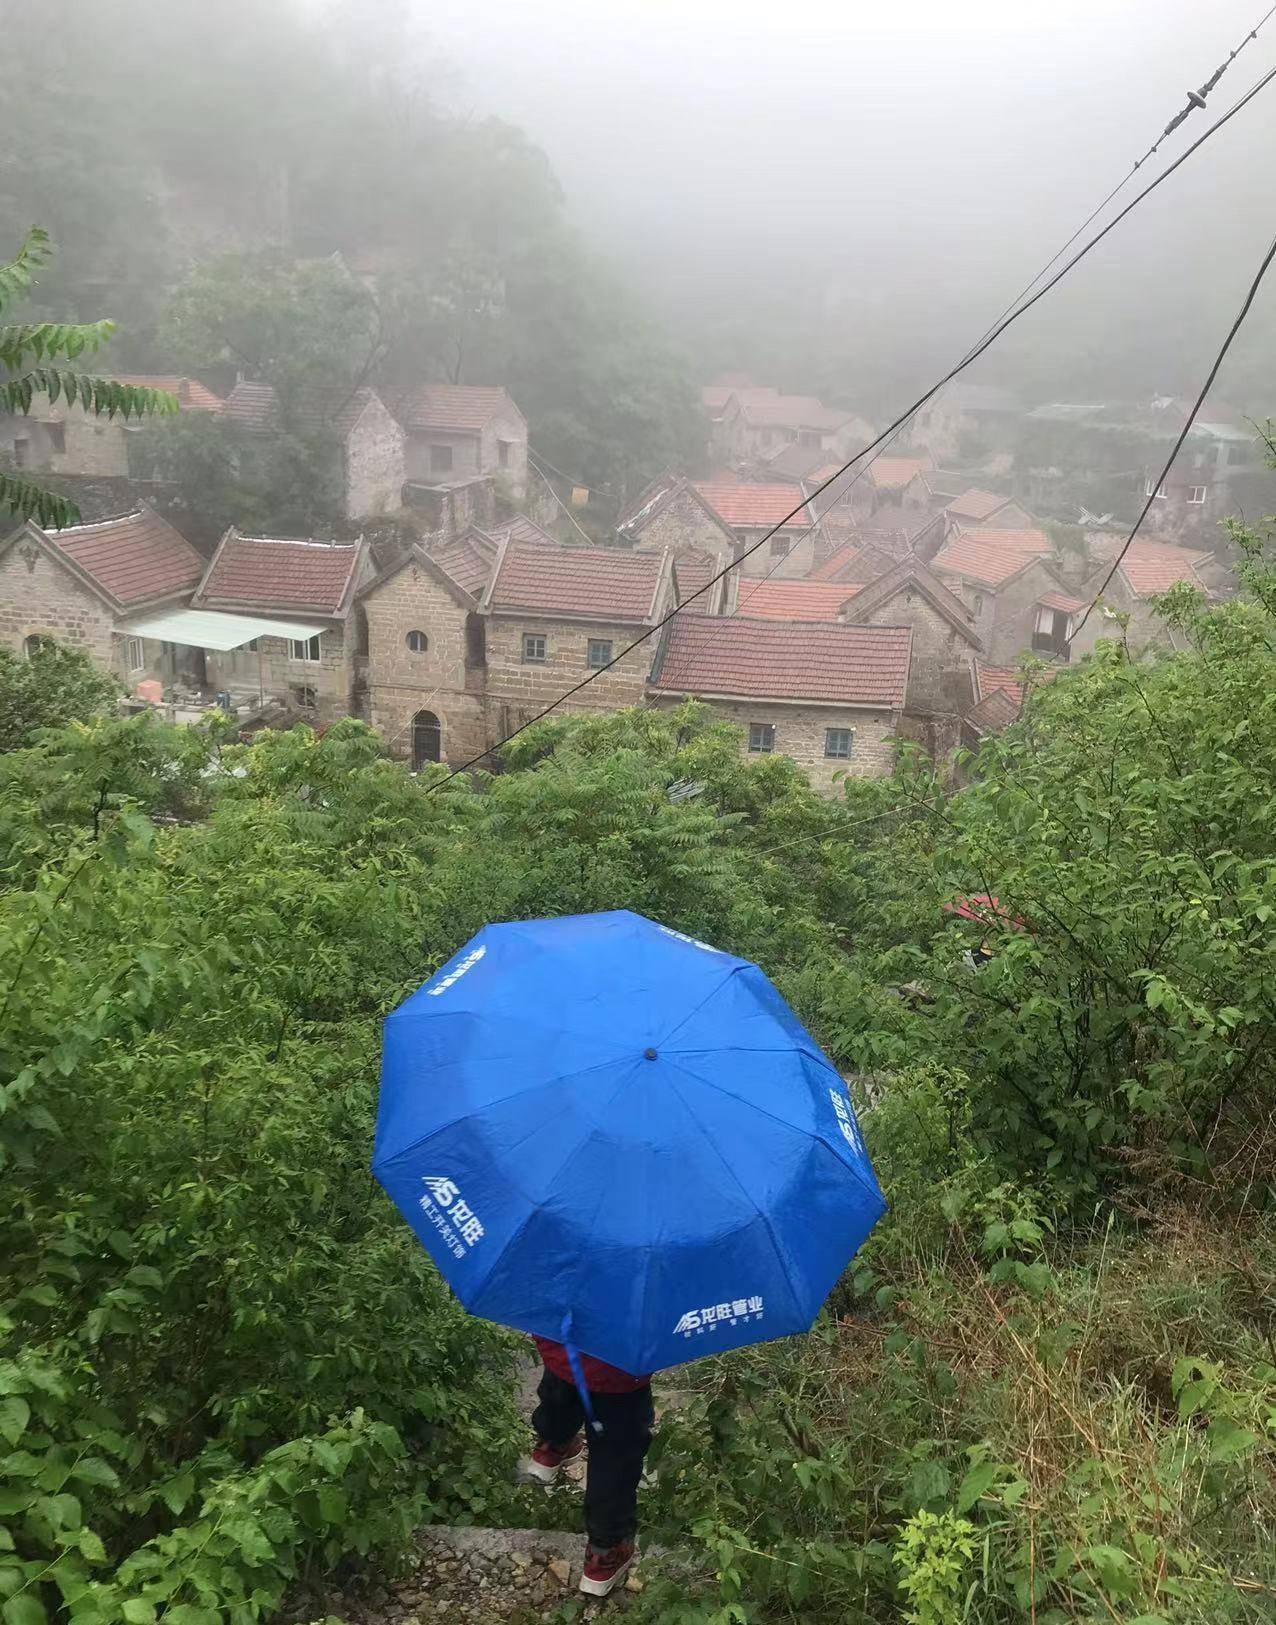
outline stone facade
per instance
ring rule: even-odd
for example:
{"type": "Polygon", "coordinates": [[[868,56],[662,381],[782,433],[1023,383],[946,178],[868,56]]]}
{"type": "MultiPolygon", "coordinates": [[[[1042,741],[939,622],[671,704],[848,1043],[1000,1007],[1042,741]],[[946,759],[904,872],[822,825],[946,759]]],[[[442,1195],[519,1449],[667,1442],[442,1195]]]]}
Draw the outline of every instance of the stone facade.
{"type": "Polygon", "coordinates": [[[735,553],[734,540],[730,531],[713,517],[689,489],[684,488],[640,530],[634,543],[636,551],[658,553],[668,550],[675,559],[690,553],[710,553],[719,559],[719,567],[731,560],[735,553]]]}
{"type": "Polygon", "coordinates": [[[913,712],[938,712],[951,709],[953,704],[953,674],[968,669],[970,656],[979,649],[974,635],[966,636],[920,592],[905,583],[898,592],[861,619],[853,615],[849,617],[860,624],[884,627],[909,625],[913,632],[908,687],[908,711],[913,712]]]}
{"type": "Polygon", "coordinates": [[[207,651],[205,656],[208,688],[250,701],[260,691],[312,716],[316,722],[329,722],[350,714],[353,710],[354,654],[350,646],[349,629],[340,622],[310,615],[304,617],[305,624],[324,624],[319,636],[319,660],[299,659],[293,654],[293,640],[268,636],[228,652],[207,651]]]}
{"type": "Polygon", "coordinates": [[[22,651],[28,636],[47,636],[89,655],[101,666],[123,677],[123,653],[113,635],[114,616],[109,606],[64,565],[52,557],[29,536],[22,536],[0,552],[0,642],[15,653],[22,651]]]}
{"type": "Polygon", "coordinates": [[[413,721],[421,712],[432,714],[439,722],[440,758],[454,766],[477,755],[488,744],[484,687],[485,629],[467,600],[422,562],[414,560],[367,588],[358,607],[366,628],[367,719],[381,733],[391,754],[411,761],[414,753],[413,721]],[[409,647],[409,633],[424,633],[427,646],[422,650],[409,647]]]}
{"type": "Polygon", "coordinates": [[[56,405],[40,404],[37,415],[0,415],[0,453],[5,453],[15,466],[52,473],[106,476],[127,476],[129,472],[129,435],[141,431],[127,427],[122,419],[97,418],[79,406],[68,408],[61,401],[56,405]]]}
{"type": "Polygon", "coordinates": [[[816,565],[817,527],[808,526],[800,530],[795,527],[792,533],[781,532],[758,547],[757,542],[768,533],[765,529],[737,531],[741,556],[740,574],[744,577],[770,577],[778,579],[805,579],[816,565]]]}
{"type": "Polygon", "coordinates": [[[978,583],[945,577],[947,583],[972,609],[975,628],[987,661],[996,666],[1013,665],[1021,654],[1031,652],[1036,620],[1036,607],[1043,595],[1068,590],[1045,559],[1035,557],[1022,569],[996,588],[978,583]]]}
{"type": "MultiPolygon", "coordinates": [[[[642,628],[631,623],[588,622],[582,619],[556,619],[524,613],[492,614],[487,619],[487,688],[494,728],[501,733],[518,724],[558,699],[590,672],[587,656],[589,640],[611,642],[613,656],[640,635],[642,628]],[[529,663],[523,658],[523,634],[543,635],[547,641],[545,662],[529,663]]],[[[570,703],[573,709],[612,710],[643,705],[654,650],[650,639],[628,654],[618,665],[593,681],[570,703]]],[[[669,601],[658,612],[657,619],[673,606],[669,601]]]]}
{"type": "MultiPolygon", "coordinates": [[[[754,760],[765,754],[748,751],[749,725],[762,722],[774,726],[774,754],[788,756],[803,772],[818,792],[828,796],[840,794],[838,775],[849,777],[878,777],[890,773],[894,758],[894,740],[900,713],[834,703],[782,702],[697,696],[707,708],[742,729],[740,752],[754,760]],[[828,729],[850,729],[854,735],[849,759],[826,756],[825,749],[828,729]]],[[[682,702],[680,696],[658,695],[652,703],[665,708],[682,702]]]]}
{"type": "Polygon", "coordinates": [[[517,499],[524,494],[527,482],[528,439],[526,422],[511,400],[492,415],[480,430],[463,430],[449,427],[409,428],[406,435],[405,466],[407,478],[426,485],[442,485],[482,476],[498,476],[507,481],[510,494],[517,499]]]}
{"type": "Polygon", "coordinates": [[[403,430],[378,396],[372,395],[360,416],[347,435],[343,447],[343,463],[345,516],[351,519],[386,516],[398,512],[402,506],[402,489],[405,478],[405,439],[403,430]]]}
{"type": "MultiPolygon", "coordinates": [[[[1185,634],[1168,626],[1156,612],[1149,600],[1134,595],[1118,572],[1104,588],[1101,601],[1090,614],[1084,627],[1071,643],[1071,657],[1074,663],[1093,650],[1099,640],[1126,641],[1132,651],[1137,652],[1151,645],[1174,649],[1186,648],[1189,644],[1185,634]],[[1125,632],[1104,610],[1104,606],[1130,618],[1125,632]]],[[[1099,588],[1106,570],[1076,594],[1088,603],[1099,588]]]]}

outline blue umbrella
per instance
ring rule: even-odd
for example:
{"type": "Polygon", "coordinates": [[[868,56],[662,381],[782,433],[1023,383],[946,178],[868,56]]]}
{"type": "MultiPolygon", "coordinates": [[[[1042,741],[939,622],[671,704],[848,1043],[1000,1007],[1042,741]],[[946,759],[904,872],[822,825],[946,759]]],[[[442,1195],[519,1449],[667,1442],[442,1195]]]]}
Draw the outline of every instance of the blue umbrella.
{"type": "Polygon", "coordinates": [[[830,1289],[885,1208],[842,1078],[757,966],[628,911],[488,926],[386,1019],[373,1170],[468,1311],[495,1322],[563,1342],[629,1372],[642,1373],[809,1328],[830,1289]]]}

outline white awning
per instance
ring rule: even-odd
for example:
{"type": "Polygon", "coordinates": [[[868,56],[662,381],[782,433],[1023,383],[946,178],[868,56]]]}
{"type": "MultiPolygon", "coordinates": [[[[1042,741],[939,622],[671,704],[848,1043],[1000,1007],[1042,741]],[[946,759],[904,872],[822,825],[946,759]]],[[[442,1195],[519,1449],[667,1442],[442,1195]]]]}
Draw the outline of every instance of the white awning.
{"type": "Polygon", "coordinates": [[[307,639],[326,629],[321,624],[284,621],[249,615],[183,608],[140,616],[119,626],[117,630],[129,635],[167,641],[204,649],[223,652],[238,648],[262,636],[307,639]]]}

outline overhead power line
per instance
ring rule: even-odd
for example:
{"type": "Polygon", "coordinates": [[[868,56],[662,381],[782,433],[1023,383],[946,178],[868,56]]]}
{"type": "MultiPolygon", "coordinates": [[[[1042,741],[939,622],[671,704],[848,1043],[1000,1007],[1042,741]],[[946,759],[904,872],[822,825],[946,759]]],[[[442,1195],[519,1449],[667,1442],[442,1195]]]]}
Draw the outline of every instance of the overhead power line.
{"type": "Polygon", "coordinates": [[[747,549],[601,667],[595,668],[551,703],[429,787],[430,794],[504,747],[520,734],[557,709],[665,627],[691,603],[703,595],[760,548],[812,501],[857,463],[889,439],[939,391],[983,354],[1011,325],[1035,306],[1140,204],[1276,78],[1276,67],[1269,70],[1239,99],[1072,256],[1033,294],[998,322],[972,350],[919,397],[880,434],[838,468],[747,549]]]}
{"type": "Polygon", "coordinates": [[[1080,622],[1072,635],[1073,640],[1083,628],[1116,573],[1171,469],[1221,368],[1230,348],[1249,312],[1264,278],[1276,255],[1276,238],[1274,238],[1258,268],[1242,304],[1223,342],[1159,476],[1150,486],[1143,508],[1080,622]]]}
{"type": "MultiPolygon", "coordinates": [[[[1030,292],[1128,184],[1142,165],[1156,153],[1162,143],[1194,112],[1206,106],[1206,97],[1217,85],[1231,64],[1258,34],[1260,30],[1276,13],[1275,3],[1243,38],[1198,90],[1188,92],[1187,104],[1170,120],[1157,138],[1140,157],[1136,158],[1129,169],[1051,257],[1013,298],[977,343],[988,336],[1030,292]]],[[[831,510],[845,501],[851,490],[907,425],[909,419],[867,460],[821,517],[825,519],[831,510]]]]}

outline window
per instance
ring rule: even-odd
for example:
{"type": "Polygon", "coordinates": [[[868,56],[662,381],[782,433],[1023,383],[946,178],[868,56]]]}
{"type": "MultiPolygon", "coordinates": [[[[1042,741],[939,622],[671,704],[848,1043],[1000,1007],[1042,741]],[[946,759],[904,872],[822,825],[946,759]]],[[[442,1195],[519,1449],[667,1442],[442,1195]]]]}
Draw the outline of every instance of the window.
{"type": "Polygon", "coordinates": [[[415,714],[412,723],[412,751],[413,771],[420,771],[427,763],[438,763],[441,759],[441,724],[438,715],[426,709],[415,714]]]}
{"type": "Polygon", "coordinates": [[[127,637],[124,648],[126,669],[131,673],[145,669],[146,664],[144,642],[141,637],[127,637]]]}
{"type": "Polygon", "coordinates": [[[782,558],[788,555],[793,544],[791,538],[776,536],[771,541],[769,549],[771,558],[782,558]]]}
{"type": "Polygon", "coordinates": [[[547,641],[545,635],[525,633],[522,639],[522,659],[524,663],[544,663],[547,655],[547,641]]]}
{"type": "Polygon", "coordinates": [[[47,645],[52,646],[54,641],[42,634],[35,633],[27,636],[24,641],[24,652],[28,660],[47,645]]]}
{"type": "Polygon", "coordinates": [[[308,685],[292,685],[290,689],[291,698],[294,705],[303,710],[312,711],[317,707],[317,697],[315,687],[308,685]]]}
{"type": "Polygon", "coordinates": [[[1157,487],[1154,493],[1153,484],[1150,478],[1145,481],[1144,497],[1154,497],[1159,500],[1165,499],[1167,494],[1163,484],[1157,487]]]}
{"type": "Polygon", "coordinates": [[[851,759],[854,734],[854,730],[847,728],[826,728],[824,757],[847,760],[851,759]]]}
{"type": "Polygon", "coordinates": [[[49,438],[51,451],[58,454],[63,454],[66,450],[66,429],[65,422],[47,422],[46,427],[49,438]]]}
{"type": "Polygon", "coordinates": [[[410,652],[421,654],[428,651],[428,636],[423,630],[413,629],[406,634],[405,643],[410,652]]]}
{"type": "Polygon", "coordinates": [[[763,723],[750,723],[748,733],[748,751],[755,753],[770,753],[774,751],[775,739],[775,725],[763,723]]]}
{"type": "Polygon", "coordinates": [[[1236,465],[1245,463],[1249,459],[1250,448],[1242,445],[1231,445],[1226,448],[1224,462],[1228,465],[1236,465]]]}
{"type": "Polygon", "coordinates": [[[822,445],[822,436],[820,431],[805,429],[800,429],[798,435],[798,444],[803,447],[818,448],[822,445]]]}
{"type": "Polygon", "coordinates": [[[501,439],[498,443],[498,463],[501,468],[508,468],[510,461],[510,453],[511,447],[510,442],[501,439]]]}
{"type": "Polygon", "coordinates": [[[430,449],[430,468],[432,473],[438,473],[451,471],[453,466],[453,448],[449,445],[443,445],[431,444],[430,449]]]}
{"type": "Polygon", "coordinates": [[[587,665],[592,668],[601,668],[611,664],[613,645],[611,640],[589,639],[587,646],[587,665]]]}
{"type": "Polygon", "coordinates": [[[1035,626],[1031,641],[1032,649],[1037,652],[1054,654],[1067,659],[1071,627],[1071,616],[1065,611],[1042,606],[1037,611],[1035,626]]]}
{"type": "Polygon", "coordinates": [[[291,659],[299,661],[318,662],[320,658],[320,642],[321,634],[317,634],[307,639],[291,639],[291,659]]]}
{"type": "Polygon", "coordinates": [[[19,469],[23,469],[29,466],[29,458],[30,442],[28,437],[16,437],[13,441],[13,455],[15,466],[19,469]]]}
{"type": "Polygon", "coordinates": [[[1189,504],[1203,504],[1206,499],[1207,489],[1206,485],[1195,485],[1187,488],[1187,495],[1186,499],[1189,504]]]}

